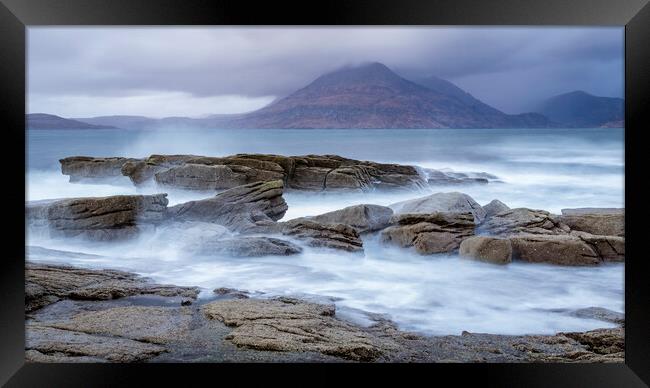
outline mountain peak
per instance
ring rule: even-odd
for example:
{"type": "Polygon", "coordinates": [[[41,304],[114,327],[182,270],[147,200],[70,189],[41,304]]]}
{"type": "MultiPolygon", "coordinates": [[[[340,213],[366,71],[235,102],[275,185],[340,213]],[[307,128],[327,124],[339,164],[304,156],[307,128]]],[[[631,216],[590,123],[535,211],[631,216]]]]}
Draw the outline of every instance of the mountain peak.
{"type": "Polygon", "coordinates": [[[317,78],[310,86],[319,86],[340,84],[344,84],[348,85],[368,82],[393,83],[405,81],[384,64],[377,62],[371,62],[360,65],[352,66],[346,66],[325,74],[317,78]]]}

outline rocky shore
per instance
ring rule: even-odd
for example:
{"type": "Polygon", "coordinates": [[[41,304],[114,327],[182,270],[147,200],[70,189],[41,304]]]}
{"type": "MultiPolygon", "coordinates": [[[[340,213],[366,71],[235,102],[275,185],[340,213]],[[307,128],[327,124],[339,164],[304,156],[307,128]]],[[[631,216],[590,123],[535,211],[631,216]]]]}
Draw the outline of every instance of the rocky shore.
{"type": "MultiPolygon", "coordinates": [[[[61,160],[62,173],[79,183],[128,176],[135,185],[154,184],[163,191],[165,187],[209,192],[206,198],[170,206],[166,194],[66,198],[26,203],[26,220],[30,233],[41,233],[53,239],[71,238],[104,243],[137,239],[154,230],[159,238],[177,240],[187,254],[212,257],[234,257],[289,256],[314,248],[364,255],[364,240],[374,238],[387,247],[395,247],[432,257],[442,253],[502,266],[516,261],[565,266],[592,266],[625,261],[624,209],[564,209],[560,215],[537,209],[511,208],[496,199],[482,206],[467,194],[452,191],[429,194],[438,183],[483,184],[497,177],[447,173],[410,166],[353,160],[334,155],[293,156],[242,154],[227,157],[210,157],[187,155],[153,155],[145,159],[72,157],[61,160]],[[322,214],[282,221],[289,207],[283,196],[286,190],[337,192],[361,192],[389,190],[412,190],[416,198],[384,206],[363,203],[322,214]]],[[[28,262],[26,267],[27,359],[36,362],[310,361],[435,362],[623,362],[623,318],[612,312],[594,307],[573,312],[577,316],[617,323],[620,327],[579,333],[559,333],[553,336],[511,336],[463,332],[457,336],[424,336],[399,330],[395,324],[384,317],[362,312],[372,324],[362,327],[339,316],[332,302],[255,296],[239,290],[216,289],[212,298],[197,298],[199,288],[155,284],[132,273],[110,270],[96,270],[28,262]]]]}
{"type": "MultiPolygon", "coordinates": [[[[360,326],[339,317],[333,304],[284,297],[266,298],[252,298],[245,291],[215,289],[213,298],[197,300],[197,288],[155,284],[134,274],[111,270],[93,270],[64,266],[26,263],[26,357],[28,362],[317,362],[624,362],[624,328],[599,329],[586,332],[559,333],[552,336],[531,335],[511,336],[464,332],[460,335],[438,336],[424,336],[399,330],[394,323],[380,316],[366,314],[372,323],[367,326],[360,326]]],[[[620,314],[596,308],[579,310],[573,313],[605,321],[623,322],[620,314]]]]}

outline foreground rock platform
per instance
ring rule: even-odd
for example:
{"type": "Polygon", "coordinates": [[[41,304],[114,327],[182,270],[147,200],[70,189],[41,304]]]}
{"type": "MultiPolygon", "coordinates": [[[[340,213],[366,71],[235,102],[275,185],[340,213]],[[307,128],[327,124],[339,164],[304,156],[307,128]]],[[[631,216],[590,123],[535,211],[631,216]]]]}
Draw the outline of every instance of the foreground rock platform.
{"type": "MultiPolygon", "coordinates": [[[[514,336],[473,333],[464,332],[460,335],[426,336],[399,330],[390,320],[371,314],[366,315],[373,323],[369,326],[359,326],[338,317],[334,305],[284,297],[257,299],[249,297],[246,292],[227,289],[214,290],[216,299],[184,303],[183,296],[196,296],[196,288],[161,286],[139,282],[137,275],[111,270],[88,270],[71,267],[29,263],[27,287],[41,286],[43,298],[50,300],[50,304],[37,306],[26,301],[26,358],[28,362],[395,362],[624,362],[624,329],[620,327],[599,329],[586,332],[514,336]],[[92,284],[105,289],[131,289],[130,293],[117,293],[108,298],[70,298],[71,290],[93,288],[92,284]],[[124,286],[135,282],[139,285],[124,286]]],[[[580,314],[605,320],[620,319],[606,309],[581,309],[580,314]]]]}

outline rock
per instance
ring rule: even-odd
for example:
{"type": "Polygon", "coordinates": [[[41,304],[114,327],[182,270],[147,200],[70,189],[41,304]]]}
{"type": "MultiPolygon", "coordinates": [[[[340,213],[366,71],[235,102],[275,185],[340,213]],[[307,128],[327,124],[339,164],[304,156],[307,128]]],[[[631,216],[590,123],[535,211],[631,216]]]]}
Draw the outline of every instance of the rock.
{"type": "Polygon", "coordinates": [[[513,260],[518,260],[536,263],[544,263],[573,266],[582,265],[593,265],[600,264],[602,260],[594,249],[588,244],[579,238],[571,235],[544,235],[522,234],[509,237],[512,247],[512,252],[513,260]]]}
{"type": "Polygon", "coordinates": [[[625,226],[623,212],[613,213],[602,213],[592,213],[564,214],[558,217],[559,221],[567,225],[573,230],[585,232],[596,235],[618,236],[623,237],[625,226]]]}
{"type": "Polygon", "coordinates": [[[393,209],[396,214],[416,214],[440,212],[461,213],[469,212],[473,214],[475,223],[480,223],[484,219],[486,214],[484,209],[476,202],[469,195],[457,192],[450,192],[448,193],[436,193],[428,196],[396,203],[390,205],[389,207],[393,209]]]}
{"type": "Polygon", "coordinates": [[[108,270],[93,270],[64,266],[27,263],[25,275],[25,298],[26,312],[30,312],[62,299],[91,300],[104,300],[136,295],[182,296],[189,298],[196,298],[199,289],[192,287],[180,287],[155,284],[134,274],[120,271],[108,270]]]}
{"type": "Polygon", "coordinates": [[[63,175],[69,175],[69,182],[95,181],[109,178],[122,177],[121,167],[126,163],[136,161],[136,159],[120,157],[99,158],[83,156],[76,156],[60,159],[61,169],[63,175]]]}
{"type": "Polygon", "coordinates": [[[209,318],[217,320],[234,329],[226,338],[238,346],[260,350],[283,351],[313,351],[357,361],[373,361],[394,347],[391,341],[370,335],[359,328],[336,318],[334,306],[306,302],[295,299],[281,298],[282,299],[262,300],[249,299],[216,301],[202,306],[204,314],[209,318]]]}
{"type": "Polygon", "coordinates": [[[130,238],[138,235],[141,231],[162,221],[165,216],[165,212],[168,201],[165,194],[156,194],[154,195],[122,195],[106,197],[96,197],[76,198],[44,202],[28,203],[26,207],[26,215],[30,225],[47,225],[51,236],[71,237],[80,236],[90,239],[103,241],[130,238]]]}
{"type": "Polygon", "coordinates": [[[507,205],[500,201],[496,199],[494,199],[489,203],[483,206],[484,211],[485,210],[486,214],[486,218],[488,218],[492,217],[492,216],[505,211],[510,210],[510,209],[507,205]]]}
{"type": "Polygon", "coordinates": [[[598,354],[620,354],[621,358],[625,350],[624,329],[619,327],[620,328],[600,329],[584,332],[577,332],[559,333],[559,334],[573,339],[586,346],[589,351],[598,354]]]}
{"type": "Polygon", "coordinates": [[[595,214],[599,214],[624,215],[625,209],[623,208],[590,208],[586,207],[584,208],[573,208],[561,209],[562,215],[576,215],[595,214]]]}
{"type": "Polygon", "coordinates": [[[119,362],[141,362],[165,352],[165,348],[158,345],[123,338],[109,337],[101,335],[91,335],[86,333],[40,326],[36,325],[26,325],[26,360],[33,362],[90,362],[104,361],[119,362]]]}
{"type": "Polygon", "coordinates": [[[95,311],[81,312],[68,319],[60,321],[48,322],[48,327],[89,334],[107,335],[131,339],[144,342],[158,344],[164,344],[171,341],[176,341],[185,335],[189,330],[192,319],[191,310],[184,308],[156,307],[141,306],[121,306],[95,311]]]}
{"type": "Polygon", "coordinates": [[[302,218],[312,221],[325,224],[334,224],[338,223],[347,225],[352,227],[359,233],[365,233],[383,229],[389,225],[393,213],[392,209],[383,206],[362,204],[352,206],[315,216],[302,218]]]}
{"type": "Polygon", "coordinates": [[[135,184],[141,184],[153,178],[159,183],[177,187],[203,190],[226,189],[249,183],[276,180],[283,180],[287,189],[311,191],[364,191],[400,189],[417,190],[427,187],[427,183],[414,166],[378,163],[344,158],[336,155],[318,155],[288,156],[261,154],[239,154],[225,157],[210,157],[190,155],[153,155],[143,160],[135,160],[124,163],[121,171],[123,175],[129,176],[135,184]]]}
{"type": "Polygon", "coordinates": [[[582,318],[586,318],[595,319],[599,320],[618,324],[623,325],[625,321],[625,315],[611,310],[600,307],[589,307],[587,308],[579,309],[573,312],[572,311],[572,315],[582,318]]]}
{"type": "Polygon", "coordinates": [[[192,252],[204,255],[223,255],[231,257],[255,257],[273,255],[286,256],[301,253],[303,249],[290,242],[276,238],[264,237],[239,237],[205,242],[192,252]]]}
{"type": "Polygon", "coordinates": [[[572,231],[571,235],[576,236],[589,245],[599,256],[602,261],[611,262],[625,262],[625,241],[624,237],[614,236],[606,236],[594,235],[584,232],[572,231]]]}
{"type": "Polygon", "coordinates": [[[430,214],[400,214],[393,217],[393,221],[396,225],[387,228],[381,234],[382,242],[393,244],[403,247],[414,247],[419,254],[427,254],[452,252],[458,249],[462,240],[474,234],[474,216],[470,213],[455,213],[435,212],[430,214]]]}
{"type": "Polygon", "coordinates": [[[147,242],[153,244],[157,244],[161,246],[177,245],[180,249],[189,250],[201,246],[206,243],[213,241],[231,237],[232,235],[225,226],[208,222],[194,221],[186,221],[172,222],[174,221],[157,226],[156,232],[147,242]]]}
{"type": "Polygon", "coordinates": [[[570,228],[548,212],[541,210],[535,210],[524,208],[517,208],[495,214],[489,218],[479,226],[478,230],[481,234],[485,234],[505,236],[512,234],[524,233],[529,234],[549,234],[560,235],[570,233],[570,228]]]}
{"type": "Polygon", "coordinates": [[[512,262],[512,247],[510,241],[507,239],[483,236],[474,236],[463,240],[460,245],[459,250],[459,255],[466,257],[485,262],[488,262],[496,264],[506,264],[512,262]]]}
{"type": "Polygon", "coordinates": [[[270,221],[276,221],[283,217],[288,208],[283,196],[283,181],[258,182],[240,186],[224,191],[211,198],[195,201],[191,201],[168,208],[167,213],[170,219],[176,221],[199,221],[216,223],[224,226],[233,231],[245,231],[254,227],[257,222],[270,221]]]}
{"type": "Polygon", "coordinates": [[[297,219],[277,224],[274,229],[284,235],[303,241],[309,246],[336,249],[352,252],[363,252],[363,243],[355,229],[347,225],[341,224],[326,224],[304,219],[297,219]]]}
{"type": "Polygon", "coordinates": [[[238,299],[248,299],[249,297],[248,292],[230,288],[221,287],[214,290],[213,291],[216,295],[223,296],[227,296],[238,299]]]}

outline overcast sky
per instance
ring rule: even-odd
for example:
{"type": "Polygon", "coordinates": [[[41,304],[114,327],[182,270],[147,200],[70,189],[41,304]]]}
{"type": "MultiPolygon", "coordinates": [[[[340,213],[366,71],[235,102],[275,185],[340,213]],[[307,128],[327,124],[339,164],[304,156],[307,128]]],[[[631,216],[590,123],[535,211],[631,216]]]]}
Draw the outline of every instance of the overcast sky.
{"type": "Polygon", "coordinates": [[[209,27],[190,28],[168,27],[163,28],[87,27],[68,28],[32,27],[28,28],[28,111],[56,114],[65,117],[85,117],[120,114],[156,117],[177,116],[197,117],[220,113],[239,113],[257,109],[304,86],[322,74],[343,66],[375,61],[381,62],[407,78],[434,75],[451,81],[485,102],[508,113],[518,113],[528,110],[538,101],[549,96],[575,90],[583,90],[599,96],[622,97],[624,73],[624,31],[622,27],[592,28],[493,28],[427,27],[279,28],[209,27]]]}

